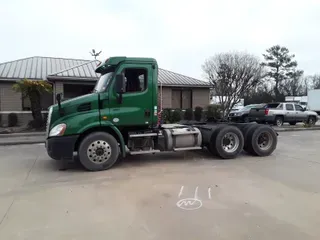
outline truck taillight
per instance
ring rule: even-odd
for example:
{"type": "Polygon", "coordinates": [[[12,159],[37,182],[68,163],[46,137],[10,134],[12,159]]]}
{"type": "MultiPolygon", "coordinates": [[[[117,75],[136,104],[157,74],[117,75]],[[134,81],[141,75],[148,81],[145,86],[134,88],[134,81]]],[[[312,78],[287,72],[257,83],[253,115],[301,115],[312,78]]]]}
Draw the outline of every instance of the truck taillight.
{"type": "Polygon", "coordinates": [[[264,113],[266,114],[264,115],[268,115],[269,109],[265,109],[264,113]]]}

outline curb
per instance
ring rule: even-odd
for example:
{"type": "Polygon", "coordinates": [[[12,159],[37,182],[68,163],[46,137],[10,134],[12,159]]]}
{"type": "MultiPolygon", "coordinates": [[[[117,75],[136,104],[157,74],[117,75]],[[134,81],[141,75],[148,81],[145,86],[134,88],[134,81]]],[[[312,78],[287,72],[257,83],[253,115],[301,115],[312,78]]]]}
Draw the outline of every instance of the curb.
{"type": "Polygon", "coordinates": [[[41,140],[41,141],[39,140],[37,141],[25,141],[9,142],[5,142],[1,143],[0,141],[0,146],[10,146],[19,145],[23,145],[36,144],[45,143],[45,141],[41,140]]]}
{"type": "Polygon", "coordinates": [[[7,138],[22,137],[27,137],[31,136],[29,137],[38,136],[45,136],[45,132],[28,132],[26,133],[12,133],[4,134],[0,134],[0,138],[7,138]]]}
{"type": "Polygon", "coordinates": [[[273,129],[277,132],[287,132],[302,131],[307,131],[320,130],[320,127],[312,127],[314,128],[310,127],[312,128],[293,128],[275,129],[275,128],[273,129]]]}

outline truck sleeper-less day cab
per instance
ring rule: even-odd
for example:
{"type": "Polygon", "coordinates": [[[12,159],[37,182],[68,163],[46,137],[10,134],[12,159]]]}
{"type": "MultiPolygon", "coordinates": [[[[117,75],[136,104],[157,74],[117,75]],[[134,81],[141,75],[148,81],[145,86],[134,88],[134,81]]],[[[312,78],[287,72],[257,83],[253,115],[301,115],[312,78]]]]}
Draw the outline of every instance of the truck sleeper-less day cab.
{"type": "Polygon", "coordinates": [[[259,124],[213,123],[193,122],[189,124],[158,124],[158,66],[156,60],[151,58],[138,58],[112,57],[97,66],[96,72],[102,74],[92,93],[61,102],[61,95],[57,95],[58,104],[51,106],[48,113],[46,147],[48,155],[55,160],[69,161],[73,159],[74,152],[78,152],[79,160],[86,169],[92,171],[106,170],[112,167],[120,156],[156,153],[163,151],[183,151],[207,148],[209,152],[221,158],[235,158],[243,149],[252,155],[261,156],[268,156],[275,150],[277,143],[277,134],[271,127],[259,124]]]}

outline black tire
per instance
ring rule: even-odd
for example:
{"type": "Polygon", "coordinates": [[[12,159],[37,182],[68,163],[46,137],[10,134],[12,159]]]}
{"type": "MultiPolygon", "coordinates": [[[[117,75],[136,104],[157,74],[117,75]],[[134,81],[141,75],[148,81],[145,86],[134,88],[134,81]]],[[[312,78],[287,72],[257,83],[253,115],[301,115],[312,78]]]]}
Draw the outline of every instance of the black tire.
{"type": "Polygon", "coordinates": [[[248,152],[248,146],[250,142],[248,136],[251,130],[256,128],[261,125],[257,124],[248,124],[246,128],[242,130],[244,131],[242,131],[244,138],[244,143],[243,150],[247,152],[248,152]]]}
{"type": "Polygon", "coordinates": [[[296,122],[291,122],[288,124],[292,125],[296,125],[296,122]]]}
{"type": "Polygon", "coordinates": [[[259,125],[255,128],[253,128],[249,131],[248,135],[247,148],[247,152],[253,155],[260,156],[269,156],[276,149],[277,143],[277,134],[273,128],[269,126],[265,125],[259,125]],[[260,137],[264,137],[263,136],[262,134],[263,134],[269,138],[268,140],[264,139],[264,140],[269,141],[267,146],[263,146],[265,145],[259,141],[261,141],[260,137]]]}
{"type": "Polygon", "coordinates": [[[311,115],[308,119],[308,122],[307,122],[310,126],[314,126],[316,123],[316,117],[312,116],[311,115]]]}
{"type": "Polygon", "coordinates": [[[214,155],[219,157],[223,159],[229,159],[236,158],[238,154],[242,151],[244,143],[244,140],[242,132],[237,127],[230,125],[225,125],[220,127],[212,134],[211,141],[210,145],[209,150],[214,155]],[[234,139],[235,143],[234,150],[229,152],[224,149],[223,146],[223,142],[224,138],[227,134],[231,134],[234,139]]]}
{"type": "Polygon", "coordinates": [[[212,128],[211,134],[212,135],[208,136],[208,143],[205,145],[207,149],[212,155],[217,156],[217,154],[213,145],[211,144],[213,140],[213,136],[215,136],[218,130],[228,125],[226,124],[215,124],[213,130],[212,128]]]}
{"type": "Polygon", "coordinates": [[[79,160],[86,170],[91,171],[99,171],[106,170],[110,168],[115,164],[118,159],[120,150],[118,144],[117,140],[110,134],[103,132],[95,132],[86,136],[81,142],[78,151],[79,160]],[[90,161],[90,157],[89,153],[90,149],[97,154],[95,155],[93,154],[90,161]],[[102,150],[104,151],[103,155],[99,156],[97,152],[100,150],[100,155],[102,150]],[[95,151],[92,149],[99,149],[95,151]]]}
{"type": "Polygon", "coordinates": [[[283,123],[284,120],[282,116],[276,116],[275,121],[275,123],[274,124],[279,127],[280,127],[284,124],[283,123]]]}

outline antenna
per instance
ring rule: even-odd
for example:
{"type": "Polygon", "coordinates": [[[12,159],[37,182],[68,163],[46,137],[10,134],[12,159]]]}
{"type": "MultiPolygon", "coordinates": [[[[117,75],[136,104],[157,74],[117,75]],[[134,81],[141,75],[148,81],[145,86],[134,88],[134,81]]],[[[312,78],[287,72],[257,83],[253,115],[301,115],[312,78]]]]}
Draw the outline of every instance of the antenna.
{"type": "Polygon", "coordinates": [[[95,49],[92,49],[92,52],[88,52],[96,59],[96,57],[100,55],[102,51],[98,52],[95,51],[95,49]]]}

